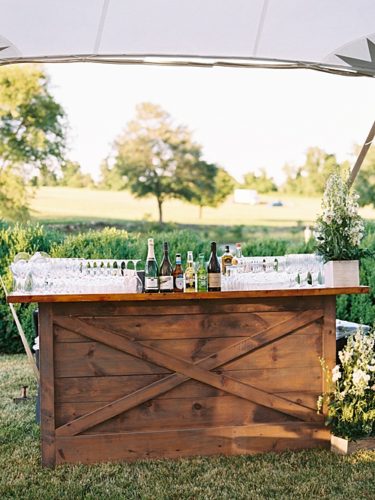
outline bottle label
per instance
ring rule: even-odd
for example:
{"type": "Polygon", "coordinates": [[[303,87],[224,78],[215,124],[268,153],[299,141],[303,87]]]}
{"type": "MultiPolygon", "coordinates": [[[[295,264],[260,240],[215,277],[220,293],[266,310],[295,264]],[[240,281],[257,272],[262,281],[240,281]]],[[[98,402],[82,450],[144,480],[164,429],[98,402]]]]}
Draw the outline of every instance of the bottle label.
{"type": "Polygon", "coordinates": [[[175,287],[179,290],[183,290],[183,284],[184,286],[183,277],[176,277],[175,280],[175,287]]]}
{"type": "Polygon", "coordinates": [[[161,276],[159,277],[160,285],[160,290],[172,290],[173,288],[173,277],[171,276],[161,276]]]}
{"type": "Polygon", "coordinates": [[[195,276],[191,276],[193,277],[185,277],[185,290],[188,291],[195,291],[195,276]]]}
{"type": "Polygon", "coordinates": [[[158,290],[159,286],[158,285],[158,278],[156,277],[146,277],[145,280],[145,290],[158,290]]]}
{"type": "Polygon", "coordinates": [[[208,287],[211,288],[220,288],[221,286],[221,274],[219,273],[208,273],[208,287]]]}
{"type": "Polygon", "coordinates": [[[198,291],[203,292],[207,291],[208,281],[207,275],[198,275],[197,285],[198,291]]]}

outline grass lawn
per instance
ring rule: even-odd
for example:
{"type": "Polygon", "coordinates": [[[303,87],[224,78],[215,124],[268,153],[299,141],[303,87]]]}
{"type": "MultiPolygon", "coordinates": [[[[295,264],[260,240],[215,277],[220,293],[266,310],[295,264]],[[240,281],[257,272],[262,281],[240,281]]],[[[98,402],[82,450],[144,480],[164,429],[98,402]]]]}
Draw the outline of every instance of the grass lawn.
{"type": "MultiPolygon", "coordinates": [[[[59,222],[105,221],[109,223],[118,223],[122,221],[158,221],[158,216],[156,200],[152,198],[136,199],[126,191],[116,192],[54,187],[44,187],[36,191],[36,195],[31,204],[32,215],[34,220],[59,222]]],[[[199,207],[175,200],[164,202],[164,221],[182,224],[213,225],[236,225],[278,227],[294,227],[298,224],[303,227],[307,224],[312,224],[320,209],[320,199],[284,197],[275,193],[275,195],[261,197],[261,203],[255,206],[234,203],[231,197],[223,204],[217,208],[203,208],[203,218],[199,219],[199,207]],[[284,207],[270,207],[269,202],[279,199],[283,201],[284,207]]],[[[375,219],[375,210],[366,208],[361,211],[364,218],[375,219]]]]}
{"type": "Polygon", "coordinates": [[[36,386],[24,355],[0,356],[0,498],[33,499],[161,499],[313,499],[369,499],[375,497],[375,452],[361,452],[349,457],[339,457],[322,450],[312,450],[304,452],[286,452],[279,454],[272,453],[254,456],[207,458],[140,462],[129,464],[103,464],[92,466],[61,466],[54,470],[42,469],[40,465],[39,428],[34,422],[34,401],[19,405],[13,403],[12,398],[19,395],[20,385],[29,385],[31,395],[35,395],[36,386]]]}

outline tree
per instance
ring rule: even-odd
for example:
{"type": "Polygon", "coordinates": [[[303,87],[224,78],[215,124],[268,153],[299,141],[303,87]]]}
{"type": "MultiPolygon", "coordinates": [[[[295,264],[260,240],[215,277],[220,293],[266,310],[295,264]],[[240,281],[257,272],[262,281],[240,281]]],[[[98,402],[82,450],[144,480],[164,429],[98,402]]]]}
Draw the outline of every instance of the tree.
{"type": "Polygon", "coordinates": [[[319,196],[323,194],[328,176],[340,166],[337,161],[335,155],[327,153],[323,150],[317,147],[312,147],[307,150],[305,163],[300,166],[294,167],[287,165],[283,168],[286,175],[286,180],[283,186],[283,191],[288,193],[309,196],[319,196]]]}
{"type": "MultiPolygon", "coordinates": [[[[375,208],[375,148],[370,148],[365,159],[356,179],[355,180],[354,187],[360,197],[358,201],[361,206],[370,205],[372,204],[375,208]]],[[[359,147],[355,147],[356,153],[360,152],[359,151],[359,147]]]]}
{"type": "Polygon", "coordinates": [[[9,217],[14,218],[19,211],[9,214],[7,207],[8,202],[14,198],[16,204],[23,214],[27,214],[27,205],[28,195],[25,182],[21,183],[15,180],[14,176],[24,178],[34,170],[44,169],[50,171],[54,170],[65,154],[65,135],[66,131],[64,110],[54,99],[48,89],[49,81],[44,71],[38,66],[13,66],[0,69],[0,171],[2,179],[0,213],[9,217]]]}
{"type": "Polygon", "coordinates": [[[71,187],[78,188],[89,188],[94,187],[94,182],[92,178],[89,174],[85,174],[81,171],[81,167],[79,163],[71,161],[65,161],[61,166],[62,177],[58,184],[61,186],[71,187]]]}
{"type": "Polygon", "coordinates": [[[201,147],[193,141],[191,133],[186,126],[174,124],[170,115],[159,106],[149,103],[142,103],[137,106],[135,119],[129,122],[123,134],[115,143],[115,163],[113,168],[124,181],[126,186],[137,197],[154,196],[157,201],[159,213],[159,223],[163,221],[162,204],[168,199],[176,198],[190,200],[194,197],[195,187],[194,173],[201,158],[201,147]]]}
{"type": "Polygon", "coordinates": [[[118,191],[122,190],[126,188],[126,181],[121,173],[118,168],[111,168],[109,164],[110,163],[109,158],[104,159],[100,166],[100,180],[98,186],[99,189],[107,190],[118,191]]]}
{"type": "Polygon", "coordinates": [[[236,182],[233,178],[224,168],[204,162],[200,162],[197,166],[199,171],[194,177],[195,179],[195,188],[194,195],[190,201],[194,204],[199,206],[199,218],[202,218],[203,207],[216,207],[225,201],[229,195],[233,192],[236,182]]]}
{"type": "Polygon", "coordinates": [[[253,172],[249,172],[244,175],[243,180],[244,178],[243,186],[246,188],[257,190],[256,191],[261,194],[268,193],[277,191],[278,189],[272,177],[268,176],[266,171],[263,167],[260,171],[259,175],[257,175],[253,172]]]}

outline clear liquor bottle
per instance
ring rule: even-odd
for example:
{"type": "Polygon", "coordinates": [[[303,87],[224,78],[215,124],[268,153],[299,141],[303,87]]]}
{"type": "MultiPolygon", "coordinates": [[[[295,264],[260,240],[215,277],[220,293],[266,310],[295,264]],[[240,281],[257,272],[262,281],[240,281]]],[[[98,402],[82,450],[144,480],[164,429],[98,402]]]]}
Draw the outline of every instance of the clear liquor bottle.
{"type": "Polygon", "coordinates": [[[184,277],[184,292],[188,292],[187,293],[196,291],[196,275],[194,267],[193,255],[193,251],[188,251],[187,256],[187,266],[185,270],[184,277]]]}
{"type": "Polygon", "coordinates": [[[225,275],[226,275],[226,269],[227,267],[232,265],[233,257],[233,256],[230,251],[229,246],[230,245],[226,245],[225,248],[225,253],[222,255],[221,260],[221,264],[222,274],[225,275]]]}

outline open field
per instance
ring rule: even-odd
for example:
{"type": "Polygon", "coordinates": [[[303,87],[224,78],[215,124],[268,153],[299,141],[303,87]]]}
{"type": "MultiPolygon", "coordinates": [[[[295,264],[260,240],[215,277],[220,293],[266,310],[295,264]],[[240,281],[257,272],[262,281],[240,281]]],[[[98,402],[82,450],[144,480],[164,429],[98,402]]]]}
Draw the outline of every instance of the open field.
{"type": "MultiPolygon", "coordinates": [[[[119,192],[102,191],[83,189],[43,187],[37,191],[31,205],[33,219],[43,221],[72,223],[82,221],[104,221],[108,223],[121,223],[121,221],[157,221],[158,217],[156,200],[152,198],[135,199],[132,195],[125,191],[119,192]]],[[[164,222],[174,222],[179,224],[206,225],[234,225],[280,227],[302,227],[313,223],[320,208],[320,200],[307,198],[290,198],[276,194],[272,196],[261,196],[261,203],[255,206],[234,203],[231,196],[224,204],[217,208],[203,208],[203,218],[199,220],[199,207],[176,200],[166,202],[164,206],[164,222]],[[273,207],[269,206],[270,201],[281,199],[285,205],[281,207],[273,207]]],[[[375,210],[367,207],[361,211],[364,218],[375,219],[375,210]]]]}
{"type": "Polygon", "coordinates": [[[0,356],[0,498],[5,499],[100,499],[194,499],[198,500],[221,499],[332,499],[363,500],[375,497],[375,452],[361,452],[348,457],[340,457],[323,450],[312,450],[300,452],[269,453],[255,456],[203,458],[198,457],[190,459],[145,461],[128,464],[111,464],[60,466],[54,470],[42,469],[40,465],[39,428],[34,421],[34,400],[16,406],[11,399],[19,394],[21,385],[30,385],[30,396],[35,396],[36,389],[25,355],[0,356]]]}

